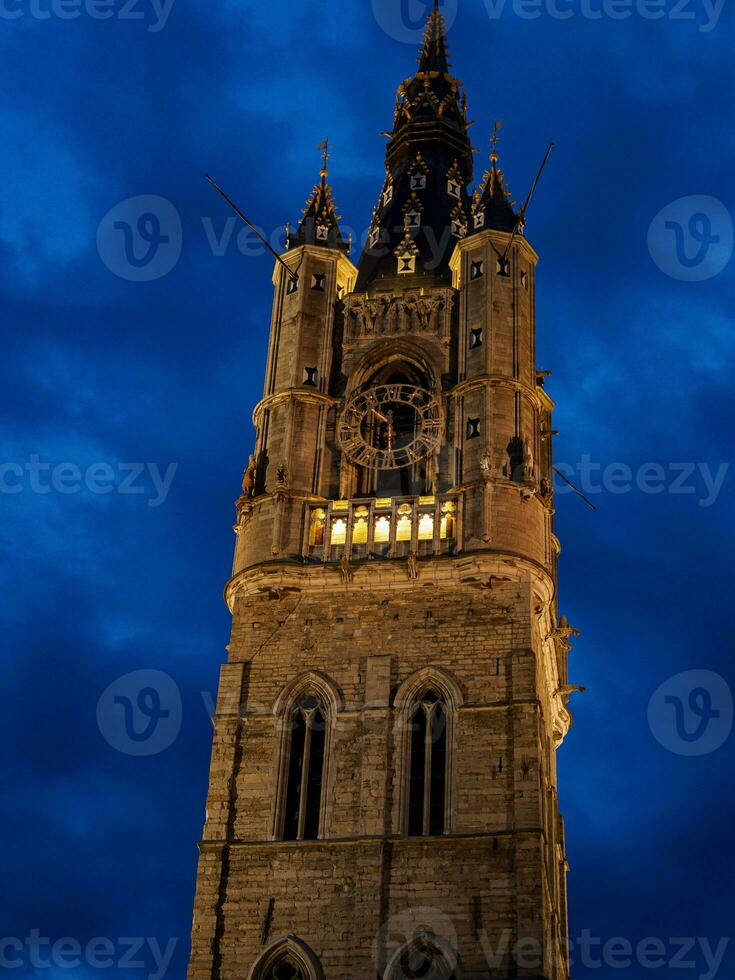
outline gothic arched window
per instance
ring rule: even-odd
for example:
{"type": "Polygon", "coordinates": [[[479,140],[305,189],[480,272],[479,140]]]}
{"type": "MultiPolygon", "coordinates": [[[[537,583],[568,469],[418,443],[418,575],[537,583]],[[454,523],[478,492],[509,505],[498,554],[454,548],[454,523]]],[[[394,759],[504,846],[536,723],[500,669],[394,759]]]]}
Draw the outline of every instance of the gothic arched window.
{"type": "Polygon", "coordinates": [[[325,761],[327,714],[322,701],[312,694],[307,694],[298,700],[289,715],[290,739],[283,814],[282,835],[284,840],[313,840],[319,837],[321,818],[325,761]]]}
{"type": "Polygon", "coordinates": [[[425,692],[414,706],[410,718],[410,746],[408,808],[408,832],[409,836],[442,835],[445,831],[445,822],[447,787],[447,709],[442,699],[432,688],[425,692]]]}
{"type": "Polygon", "coordinates": [[[315,840],[328,834],[331,792],[332,769],[330,760],[333,724],[340,711],[344,709],[344,699],[340,690],[329,677],[319,671],[311,670],[292,678],[279,695],[273,707],[276,720],[275,787],[272,814],[272,839],[315,840]]]}
{"type": "Polygon", "coordinates": [[[308,980],[308,976],[297,963],[295,963],[291,957],[287,955],[278,962],[272,965],[264,975],[263,980],[308,980]]]}
{"type": "Polygon", "coordinates": [[[394,833],[412,836],[435,836],[455,832],[456,768],[456,721],[464,703],[462,690],[456,678],[444,668],[428,665],[409,676],[401,683],[394,696],[396,750],[398,762],[396,774],[396,794],[397,804],[393,817],[394,833]]]}
{"type": "Polygon", "coordinates": [[[324,980],[324,975],[318,959],[310,948],[296,936],[288,936],[272,944],[262,955],[248,975],[248,980],[324,980]]]}

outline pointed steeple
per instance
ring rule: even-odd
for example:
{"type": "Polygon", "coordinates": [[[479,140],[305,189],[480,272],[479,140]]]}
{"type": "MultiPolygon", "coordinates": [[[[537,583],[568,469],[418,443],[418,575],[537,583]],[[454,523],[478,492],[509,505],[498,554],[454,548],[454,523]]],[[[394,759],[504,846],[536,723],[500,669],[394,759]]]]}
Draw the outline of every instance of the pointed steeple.
{"type": "Polygon", "coordinates": [[[466,111],[466,99],[462,83],[451,75],[449,63],[446,24],[437,0],[427,21],[423,43],[418,58],[419,69],[414,76],[405,80],[398,88],[393,132],[388,148],[389,159],[401,145],[406,129],[412,135],[417,135],[419,126],[424,126],[431,121],[441,123],[446,129],[444,136],[454,143],[455,153],[466,158],[470,170],[472,166],[471,148],[466,133],[468,126],[466,111]]]}
{"type": "Polygon", "coordinates": [[[423,47],[419,57],[419,72],[427,72],[436,71],[448,74],[450,65],[448,57],[447,36],[445,20],[439,6],[439,0],[435,0],[434,8],[427,22],[423,47]]]}
{"type": "Polygon", "coordinates": [[[442,282],[450,281],[449,259],[457,240],[467,232],[470,204],[467,189],[473,170],[473,151],[468,134],[467,105],[462,83],[450,73],[446,23],[437,0],[428,18],[416,74],[404,81],[398,88],[393,127],[386,150],[386,181],[376,208],[367,247],[361,259],[357,290],[364,290],[377,280],[389,280],[401,274],[442,282]],[[398,263],[396,258],[406,247],[404,216],[408,216],[415,253],[412,263],[398,263]]]}
{"type": "Polygon", "coordinates": [[[317,149],[324,154],[319,183],[315,185],[303,211],[303,216],[295,233],[287,232],[287,246],[288,250],[304,245],[313,245],[341,250],[348,255],[351,249],[351,241],[345,243],[339,227],[340,216],[338,214],[331,187],[328,182],[328,141],[325,140],[317,149]]]}
{"type": "Polygon", "coordinates": [[[479,231],[489,229],[512,232],[516,226],[518,216],[514,213],[510,192],[505,183],[504,173],[498,166],[499,158],[498,149],[499,133],[503,123],[496,122],[491,142],[490,167],[485,173],[480,188],[473,194],[472,213],[472,231],[479,231]]]}

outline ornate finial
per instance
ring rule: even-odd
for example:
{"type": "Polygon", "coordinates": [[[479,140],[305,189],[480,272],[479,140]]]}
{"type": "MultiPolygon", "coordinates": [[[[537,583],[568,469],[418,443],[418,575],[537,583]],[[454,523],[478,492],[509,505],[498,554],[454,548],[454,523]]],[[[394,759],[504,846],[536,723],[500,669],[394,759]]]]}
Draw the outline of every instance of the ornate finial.
{"type": "Polygon", "coordinates": [[[499,135],[500,131],[503,127],[503,123],[502,120],[495,120],[493,134],[491,138],[492,146],[492,151],[490,157],[493,166],[497,165],[499,158],[497,147],[499,140],[499,135]]]}
{"type": "Polygon", "coordinates": [[[346,252],[348,247],[342,238],[339,226],[340,219],[328,179],[329,141],[324,139],[316,149],[323,156],[319,182],[315,184],[303,210],[303,217],[299,223],[296,233],[289,238],[290,245],[316,245],[340,250],[346,252]]]}
{"type": "Polygon", "coordinates": [[[317,151],[323,153],[323,163],[322,170],[320,175],[322,180],[326,180],[328,176],[328,160],[330,155],[329,152],[329,143],[328,139],[323,140],[317,148],[317,151]]]}
{"type": "Polygon", "coordinates": [[[425,35],[419,57],[419,72],[425,72],[437,71],[443,74],[449,74],[446,29],[446,24],[438,0],[434,0],[434,5],[426,23],[425,35]]]}

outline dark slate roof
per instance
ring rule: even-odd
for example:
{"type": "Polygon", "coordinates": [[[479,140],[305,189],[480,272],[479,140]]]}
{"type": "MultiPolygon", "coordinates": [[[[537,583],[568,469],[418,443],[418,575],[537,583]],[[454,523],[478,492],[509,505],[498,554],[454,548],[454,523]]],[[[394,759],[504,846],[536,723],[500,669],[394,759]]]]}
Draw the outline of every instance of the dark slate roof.
{"type": "Polygon", "coordinates": [[[386,180],[374,213],[370,239],[361,258],[356,289],[362,291],[379,282],[389,286],[396,278],[405,286],[425,283],[427,279],[445,281],[450,279],[449,260],[458,239],[470,230],[470,203],[467,187],[472,177],[473,152],[469,138],[465,96],[462,84],[450,74],[444,18],[436,5],[428,20],[417,73],[399,86],[393,127],[386,151],[386,180]],[[404,254],[409,238],[414,247],[408,250],[415,253],[415,273],[398,276],[398,253],[404,254]]]}
{"type": "Polygon", "coordinates": [[[510,198],[510,192],[506,186],[503,171],[497,168],[498,158],[497,153],[494,148],[491,158],[491,167],[484,175],[482,185],[473,195],[471,231],[479,231],[490,229],[511,232],[516,228],[518,218],[513,209],[513,203],[510,198]]]}

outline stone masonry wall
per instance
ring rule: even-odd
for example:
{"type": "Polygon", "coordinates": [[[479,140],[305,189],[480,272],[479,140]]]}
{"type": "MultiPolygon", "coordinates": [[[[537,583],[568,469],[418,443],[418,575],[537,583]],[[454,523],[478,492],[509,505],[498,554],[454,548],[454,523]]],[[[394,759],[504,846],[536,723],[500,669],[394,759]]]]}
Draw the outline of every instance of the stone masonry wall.
{"type": "Polygon", "coordinates": [[[395,944],[425,919],[460,950],[466,977],[506,977],[507,956],[490,969],[486,953],[525,938],[543,939],[546,904],[542,873],[546,798],[553,774],[541,769],[543,723],[533,625],[534,584],[528,575],[484,591],[467,585],[438,589],[416,583],[412,589],[331,587],[272,597],[243,595],[235,603],[229,661],[223,670],[216,723],[208,814],[199,875],[190,978],[244,978],[267,944],[284,935],[297,935],[319,955],[328,980],[367,980],[383,969],[395,944]],[[399,783],[403,777],[395,697],[405,680],[432,664],[449,674],[462,700],[454,717],[450,837],[413,840],[400,836],[399,783]],[[293,844],[274,840],[273,814],[278,777],[279,728],[273,709],[285,686],[309,670],[328,676],[339,696],[339,709],[333,718],[326,805],[326,841],[293,844]],[[264,930],[271,898],[273,915],[264,930]]]}

